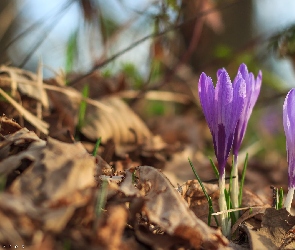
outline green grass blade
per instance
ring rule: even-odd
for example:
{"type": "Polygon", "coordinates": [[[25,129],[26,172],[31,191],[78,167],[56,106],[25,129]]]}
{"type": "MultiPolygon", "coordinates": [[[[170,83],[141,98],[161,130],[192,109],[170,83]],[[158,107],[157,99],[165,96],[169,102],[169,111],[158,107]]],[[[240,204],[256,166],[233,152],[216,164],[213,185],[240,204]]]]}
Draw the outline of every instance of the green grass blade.
{"type": "Polygon", "coordinates": [[[218,181],[219,177],[219,173],[218,169],[211,158],[209,156],[209,160],[211,164],[212,168],[217,179],[218,181]]]}
{"type": "Polygon", "coordinates": [[[279,192],[278,197],[279,195],[278,200],[278,209],[280,209],[284,206],[283,205],[284,194],[282,186],[279,190],[279,192]]]}
{"type": "Polygon", "coordinates": [[[72,71],[75,59],[78,49],[78,29],[71,34],[69,39],[66,45],[67,45],[66,52],[66,61],[65,72],[67,73],[72,71]]]}
{"type": "MultiPolygon", "coordinates": [[[[209,209],[208,219],[208,223],[209,227],[211,223],[211,219],[212,213],[214,213],[212,201],[211,197],[208,194],[203,184],[194,167],[189,157],[188,159],[189,163],[195,176],[199,183],[206,198],[208,203],[209,209]]],[[[214,216],[217,226],[219,226],[219,224],[216,216],[214,216]]]]}
{"type": "Polygon", "coordinates": [[[92,154],[95,158],[97,156],[97,152],[101,142],[101,138],[100,136],[96,142],[95,146],[93,150],[92,154]]]}
{"type": "Polygon", "coordinates": [[[240,184],[239,197],[239,207],[241,207],[242,201],[243,189],[245,177],[247,167],[248,161],[248,154],[247,152],[243,168],[242,173],[240,184]]]}

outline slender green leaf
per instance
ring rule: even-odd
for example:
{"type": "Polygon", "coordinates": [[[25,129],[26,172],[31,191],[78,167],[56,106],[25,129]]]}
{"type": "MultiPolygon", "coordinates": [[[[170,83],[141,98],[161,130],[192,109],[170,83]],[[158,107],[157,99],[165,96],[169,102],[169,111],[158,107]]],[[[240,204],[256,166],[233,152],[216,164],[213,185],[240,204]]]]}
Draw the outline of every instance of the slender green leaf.
{"type": "Polygon", "coordinates": [[[283,203],[284,195],[283,189],[284,188],[280,187],[278,197],[278,209],[281,209],[283,207],[283,203]]]}
{"type": "Polygon", "coordinates": [[[95,146],[93,150],[92,154],[95,158],[97,156],[97,152],[101,142],[101,138],[100,136],[96,142],[95,146]]]}
{"type": "Polygon", "coordinates": [[[239,197],[239,207],[241,207],[242,201],[243,189],[245,177],[247,167],[248,161],[248,154],[247,152],[243,168],[242,173],[240,184],[239,197]]]}
{"type": "Polygon", "coordinates": [[[211,158],[209,157],[210,162],[213,170],[218,181],[219,177],[219,173],[218,169],[211,158]]]}
{"type": "MultiPolygon", "coordinates": [[[[208,223],[209,227],[211,223],[211,219],[212,213],[214,213],[212,201],[211,197],[208,194],[203,184],[194,167],[189,157],[188,159],[189,163],[195,176],[199,183],[206,198],[209,206],[208,223]]],[[[216,216],[214,214],[215,223],[216,221],[217,226],[219,226],[219,224],[216,216]]]]}

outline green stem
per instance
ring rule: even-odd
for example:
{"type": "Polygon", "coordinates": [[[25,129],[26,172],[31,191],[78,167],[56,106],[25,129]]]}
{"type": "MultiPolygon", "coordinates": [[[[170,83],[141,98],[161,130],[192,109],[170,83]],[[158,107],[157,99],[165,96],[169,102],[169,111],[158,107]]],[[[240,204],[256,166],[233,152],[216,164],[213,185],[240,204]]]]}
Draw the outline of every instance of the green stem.
{"type": "Polygon", "coordinates": [[[246,156],[242,172],[240,187],[239,194],[239,206],[240,208],[242,203],[243,189],[244,183],[246,172],[247,167],[248,163],[248,154],[247,152],[246,156]]]}
{"type": "MultiPolygon", "coordinates": [[[[238,201],[239,193],[239,186],[238,169],[238,157],[237,155],[233,155],[233,160],[232,173],[232,177],[236,177],[234,178],[232,178],[232,186],[230,191],[231,193],[232,207],[233,209],[238,208],[239,208],[239,199],[238,201]]],[[[235,213],[234,211],[235,218],[237,218],[239,217],[239,213],[237,210],[235,213]]]]}

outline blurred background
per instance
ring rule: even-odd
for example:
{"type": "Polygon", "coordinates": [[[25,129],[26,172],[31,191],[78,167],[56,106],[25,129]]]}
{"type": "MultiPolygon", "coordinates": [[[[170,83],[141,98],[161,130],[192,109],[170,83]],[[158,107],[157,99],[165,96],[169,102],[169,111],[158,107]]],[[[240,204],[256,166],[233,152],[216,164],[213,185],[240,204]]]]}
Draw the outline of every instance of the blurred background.
{"type": "MultiPolygon", "coordinates": [[[[116,81],[115,93],[121,90],[136,90],[137,96],[122,95],[135,112],[144,120],[153,133],[161,135],[166,143],[187,145],[182,150],[185,161],[189,155],[196,161],[202,178],[208,178],[212,176],[201,170],[208,167],[207,155],[213,157],[211,138],[198,102],[197,85],[200,72],[206,72],[215,82],[217,69],[225,67],[233,79],[241,62],[246,63],[250,71],[257,75],[259,68],[264,73],[261,93],[251,118],[243,145],[244,152],[249,152],[250,158],[247,185],[252,191],[258,188],[269,190],[269,184],[287,187],[285,138],[282,123],[282,104],[285,96],[289,89],[295,86],[294,62],[295,44],[295,2],[291,0],[164,0],[160,1],[142,0],[58,0],[47,1],[43,0],[1,0],[0,5],[0,39],[1,63],[36,72],[39,61],[43,64],[44,78],[54,78],[61,74],[66,76],[75,73],[75,77],[68,78],[67,84],[71,86],[79,80],[98,71],[101,77],[116,81]],[[166,97],[156,91],[167,91],[176,95],[166,97]],[[117,76],[124,79],[124,86],[119,85],[117,76]],[[150,92],[149,98],[142,94],[150,92]]],[[[176,181],[184,180],[190,177],[183,172],[192,174],[187,165],[170,163],[170,172],[174,172],[176,181]]]]}

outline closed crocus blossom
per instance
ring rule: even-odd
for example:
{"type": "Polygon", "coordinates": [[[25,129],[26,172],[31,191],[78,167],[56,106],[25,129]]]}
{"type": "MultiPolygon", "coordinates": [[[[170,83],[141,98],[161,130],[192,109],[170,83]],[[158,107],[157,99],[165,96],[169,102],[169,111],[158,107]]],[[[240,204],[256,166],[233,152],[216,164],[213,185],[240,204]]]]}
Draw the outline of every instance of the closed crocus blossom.
{"type": "MultiPolygon", "coordinates": [[[[213,138],[213,143],[216,156],[218,162],[219,174],[219,187],[220,191],[219,198],[219,206],[221,211],[227,210],[227,208],[224,194],[225,184],[225,165],[231,149],[233,141],[235,128],[244,106],[246,95],[246,85],[244,79],[240,77],[232,84],[228,75],[225,69],[221,69],[217,73],[218,80],[215,89],[211,78],[207,77],[205,73],[202,73],[200,77],[198,86],[201,105],[207,122],[213,138]]],[[[227,236],[230,232],[230,225],[227,213],[221,213],[221,225],[223,234],[227,236]]]]}
{"type": "MultiPolygon", "coordinates": [[[[238,175],[238,153],[243,139],[245,134],[249,119],[260,92],[261,85],[262,81],[262,73],[260,70],[257,77],[255,80],[254,74],[248,71],[246,64],[241,64],[238,70],[238,72],[233,84],[235,84],[240,78],[244,79],[246,86],[246,93],[245,104],[242,111],[237,123],[235,130],[233,144],[233,160],[234,158],[233,170],[232,172],[235,177],[232,184],[231,195],[233,208],[239,208],[239,200],[238,196],[239,192],[238,175]]],[[[238,216],[238,212],[236,212],[236,217],[238,216]]]]}
{"type": "Polygon", "coordinates": [[[288,193],[285,201],[285,205],[286,209],[290,212],[291,205],[294,193],[295,185],[295,90],[294,88],[290,90],[285,99],[283,107],[283,121],[284,129],[286,137],[287,161],[288,161],[288,193]]]}
{"type": "Polygon", "coordinates": [[[256,79],[254,77],[253,73],[249,72],[248,71],[247,67],[245,64],[241,64],[239,68],[238,73],[234,81],[234,83],[239,80],[242,76],[246,84],[246,93],[245,104],[242,111],[241,116],[239,117],[235,132],[233,144],[233,153],[236,157],[237,156],[243,139],[245,134],[249,119],[252,112],[254,106],[258,98],[260,91],[262,80],[262,73],[260,70],[256,79]]]}
{"type": "Polygon", "coordinates": [[[241,77],[237,78],[233,86],[225,69],[218,70],[218,80],[215,89],[211,78],[202,73],[199,80],[199,95],[202,108],[207,122],[213,138],[214,149],[218,163],[220,176],[224,176],[225,167],[232,145],[236,126],[244,106],[246,95],[246,87],[244,79],[241,77]]]}

